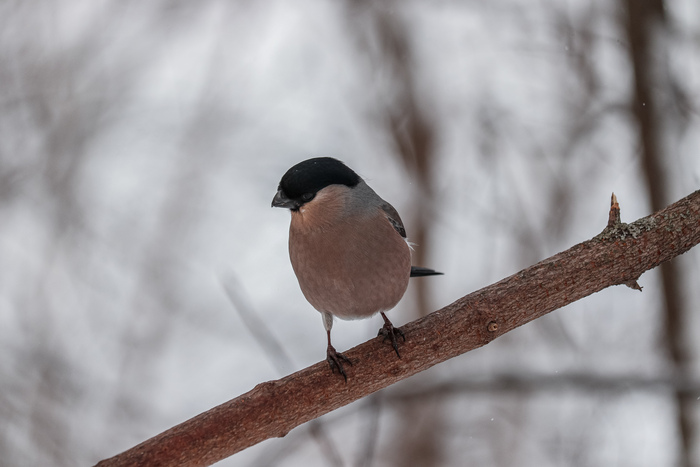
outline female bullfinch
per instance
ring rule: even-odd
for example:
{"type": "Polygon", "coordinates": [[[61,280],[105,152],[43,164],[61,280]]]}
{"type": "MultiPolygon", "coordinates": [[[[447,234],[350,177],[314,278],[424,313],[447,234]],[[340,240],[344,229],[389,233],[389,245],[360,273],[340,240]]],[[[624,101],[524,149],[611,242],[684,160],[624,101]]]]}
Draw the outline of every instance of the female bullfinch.
{"type": "Polygon", "coordinates": [[[334,316],[345,320],[367,318],[379,312],[385,323],[378,333],[388,339],[399,357],[397,335],[405,341],[404,332],[393,326],[385,313],[396,305],[405,293],[410,277],[442,274],[433,270],[411,266],[411,253],[403,224],[396,210],[369,187],[361,177],[339,160],[327,156],[305,160],[291,167],[282,177],[271,205],[290,209],[289,252],[292,266],[304,296],[314,308],[321,313],[328,338],[327,359],[332,371],[337,370],[347,380],[343,364],[353,363],[331,345],[331,332],[334,316]]]}

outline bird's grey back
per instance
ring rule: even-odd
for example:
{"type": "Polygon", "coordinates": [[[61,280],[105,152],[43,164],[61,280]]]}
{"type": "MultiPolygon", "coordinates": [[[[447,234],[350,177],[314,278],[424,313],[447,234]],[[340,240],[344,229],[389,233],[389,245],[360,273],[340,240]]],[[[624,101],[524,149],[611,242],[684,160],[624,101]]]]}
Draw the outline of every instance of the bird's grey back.
{"type": "Polygon", "coordinates": [[[374,215],[376,208],[382,209],[396,231],[404,238],[406,238],[406,232],[402,221],[396,209],[389,203],[382,198],[362,179],[359,184],[353,188],[355,195],[352,199],[350,205],[346,208],[355,212],[365,211],[369,215],[374,215]]]}

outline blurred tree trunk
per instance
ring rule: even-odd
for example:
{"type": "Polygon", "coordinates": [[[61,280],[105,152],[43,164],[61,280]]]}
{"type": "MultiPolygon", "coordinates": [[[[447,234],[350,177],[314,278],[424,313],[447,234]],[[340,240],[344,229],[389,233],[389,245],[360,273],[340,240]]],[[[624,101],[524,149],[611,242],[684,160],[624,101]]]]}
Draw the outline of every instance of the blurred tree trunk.
{"type": "MultiPolygon", "coordinates": [[[[433,196],[432,169],[435,157],[434,146],[434,125],[419,103],[426,96],[421,96],[416,84],[414,56],[409,40],[409,32],[401,19],[384,8],[375,8],[375,24],[382,55],[380,59],[390,68],[396,92],[395,99],[387,109],[387,130],[395,148],[395,154],[399,158],[414,182],[411,192],[411,203],[417,208],[412,211],[408,229],[409,239],[417,245],[413,253],[413,264],[424,266],[428,264],[429,234],[431,200],[433,196]]],[[[397,413],[399,420],[398,429],[393,435],[390,460],[395,466],[418,465],[428,467],[441,465],[443,458],[440,430],[443,424],[441,400],[436,398],[414,401],[409,401],[399,406],[397,413]]],[[[415,319],[427,315],[430,311],[428,302],[429,280],[413,282],[415,319]]]]}
{"type": "MultiPolygon", "coordinates": [[[[367,31],[367,35],[376,41],[376,61],[379,66],[388,69],[392,82],[392,100],[378,112],[397,156],[412,179],[411,202],[416,208],[409,214],[407,231],[409,239],[418,246],[413,253],[413,265],[428,265],[430,212],[433,189],[432,182],[432,169],[435,157],[434,146],[435,133],[433,124],[420,102],[426,96],[421,96],[416,84],[414,56],[409,39],[410,35],[407,26],[393,3],[378,6],[363,0],[356,0],[349,3],[352,13],[350,17],[359,19],[359,24],[353,25],[352,30],[367,31]]],[[[438,428],[442,425],[442,419],[439,400],[433,400],[429,403],[408,401],[398,409],[399,429],[393,436],[390,460],[397,466],[411,465],[436,466],[441,464],[442,450],[438,428]]],[[[429,281],[416,281],[412,284],[414,290],[415,318],[425,316],[430,310],[428,301],[429,281]]]]}
{"type": "MultiPolygon", "coordinates": [[[[629,43],[628,51],[634,78],[630,107],[638,133],[641,162],[647,184],[651,207],[654,211],[662,208],[672,196],[669,190],[671,179],[670,168],[665,162],[670,154],[664,142],[666,130],[673,119],[673,106],[667,105],[673,87],[665,78],[670,75],[666,61],[668,54],[666,38],[670,31],[662,0],[622,0],[625,14],[624,23],[629,43]]],[[[687,337],[684,333],[684,311],[687,307],[684,298],[679,261],[677,259],[661,264],[661,275],[665,325],[662,344],[666,349],[676,373],[687,372],[691,360],[686,343],[687,337]]],[[[688,394],[678,391],[674,394],[677,402],[677,422],[680,441],[679,465],[689,467],[693,464],[691,460],[692,442],[696,433],[691,414],[693,400],[688,394]]]]}

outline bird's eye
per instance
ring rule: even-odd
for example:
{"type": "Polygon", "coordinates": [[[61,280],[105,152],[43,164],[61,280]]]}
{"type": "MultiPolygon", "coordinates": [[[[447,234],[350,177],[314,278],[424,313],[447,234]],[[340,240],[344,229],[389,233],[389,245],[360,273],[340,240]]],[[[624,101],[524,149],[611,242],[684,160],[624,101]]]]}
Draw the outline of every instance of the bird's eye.
{"type": "Polygon", "coordinates": [[[316,194],[308,192],[310,193],[306,193],[302,194],[301,198],[303,202],[307,202],[312,200],[315,196],[315,195],[316,194]]]}

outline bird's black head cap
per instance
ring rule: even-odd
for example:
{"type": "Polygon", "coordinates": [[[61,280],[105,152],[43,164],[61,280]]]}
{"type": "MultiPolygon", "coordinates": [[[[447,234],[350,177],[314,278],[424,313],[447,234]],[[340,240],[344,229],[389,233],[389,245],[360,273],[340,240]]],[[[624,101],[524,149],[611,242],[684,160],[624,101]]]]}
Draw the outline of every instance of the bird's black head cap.
{"type": "Polygon", "coordinates": [[[313,199],[317,192],[330,185],[339,184],[354,187],[361,181],[360,177],[351,169],[339,160],[329,157],[320,157],[306,160],[295,165],[288,170],[281,179],[278,190],[289,200],[294,202],[294,209],[313,199]]]}

